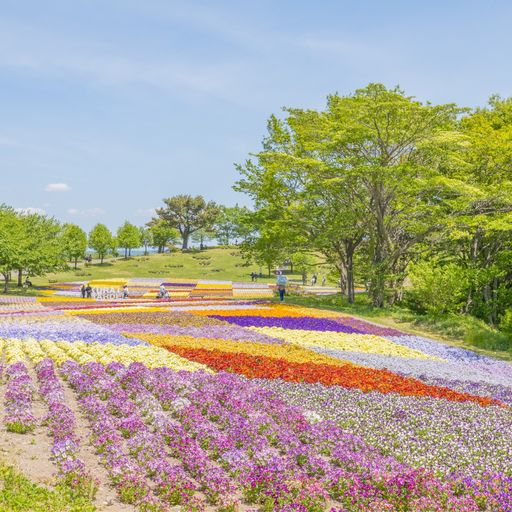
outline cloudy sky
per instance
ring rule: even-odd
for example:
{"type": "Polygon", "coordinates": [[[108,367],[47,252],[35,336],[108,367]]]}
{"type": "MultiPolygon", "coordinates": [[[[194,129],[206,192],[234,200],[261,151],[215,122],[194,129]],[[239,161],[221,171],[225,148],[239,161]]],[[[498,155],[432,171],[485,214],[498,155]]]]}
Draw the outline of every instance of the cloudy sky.
{"type": "Polygon", "coordinates": [[[512,14],[512,1],[425,0],[316,0],[200,1],[147,0],[0,0],[0,151],[1,201],[19,208],[40,210],[88,228],[100,221],[114,228],[126,219],[143,225],[162,198],[179,193],[201,194],[224,204],[246,203],[246,199],[230,189],[237,177],[233,164],[259,148],[268,116],[285,106],[321,108],[329,92],[348,93],[372,81],[401,86],[411,95],[434,102],[455,102],[467,106],[484,105],[490,94],[512,95],[512,32],[509,25],[512,14]]]}

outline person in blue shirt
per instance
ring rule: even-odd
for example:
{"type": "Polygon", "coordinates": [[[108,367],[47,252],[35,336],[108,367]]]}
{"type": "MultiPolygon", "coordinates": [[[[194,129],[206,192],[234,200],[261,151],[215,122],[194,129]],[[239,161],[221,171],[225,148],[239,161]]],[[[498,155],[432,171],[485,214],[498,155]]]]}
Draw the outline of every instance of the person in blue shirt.
{"type": "Polygon", "coordinates": [[[277,278],[276,282],[279,294],[280,300],[282,303],[284,300],[284,298],[288,281],[287,277],[280,272],[278,272],[277,278]]]}

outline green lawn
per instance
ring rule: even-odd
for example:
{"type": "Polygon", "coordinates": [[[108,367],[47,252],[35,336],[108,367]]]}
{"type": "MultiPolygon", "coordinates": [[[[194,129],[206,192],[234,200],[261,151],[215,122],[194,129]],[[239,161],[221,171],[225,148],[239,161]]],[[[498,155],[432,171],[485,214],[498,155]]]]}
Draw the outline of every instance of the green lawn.
{"type": "MultiPolygon", "coordinates": [[[[70,269],[63,272],[49,274],[44,277],[33,277],[32,282],[36,285],[45,285],[58,282],[88,280],[105,278],[152,277],[156,278],[163,277],[213,279],[237,281],[251,281],[250,272],[260,272],[260,267],[254,264],[247,267],[237,248],[213,248],[202,251],[185,253],[177,252],[173,253],[157,254],[126,259],[121,258],[111,259],[101,264],[96,260],[89,266],[81,264],[78,270],[70,269]]],[[[265,275],[260,281],[267,282],[275,282],[275,276],[269,277],[265,275]]],[[[299,280],[299,275],[289,277],[299,280]]]]}

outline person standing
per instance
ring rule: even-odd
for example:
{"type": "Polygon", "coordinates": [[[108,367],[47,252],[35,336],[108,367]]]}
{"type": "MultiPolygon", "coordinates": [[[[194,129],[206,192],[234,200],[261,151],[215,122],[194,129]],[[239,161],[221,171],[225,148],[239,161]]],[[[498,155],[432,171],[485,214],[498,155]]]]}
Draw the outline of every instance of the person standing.
{"type": "Polygon", "coordinates": [[[127,286],[126,283],[123,287],[123,299],[128,299],[129,293],[129,291],[127,286]]]}
{"type": "Polygon", "coordinates": [[[86,297],[88,298],[92,298],[92,291],[93,291],[91,286],[89,285],[91,284],[87,284],[86,291],[86,297]]]}
{"type": "Polygon", "coordinates": [[[280,273],[279,273],[277,277],[277,278],[276,282],[279,294],[280,300],[282,302],[284,301],[284,297],[286,292],[286,288],[288,280],[286,276],[280,273]]]}
{"type": "Polygon", "coordinates": [[[82,284],[81,289],[80,287],[81,296],[84,300],[86,297],[86,288],[85,284],[82,284]]]}

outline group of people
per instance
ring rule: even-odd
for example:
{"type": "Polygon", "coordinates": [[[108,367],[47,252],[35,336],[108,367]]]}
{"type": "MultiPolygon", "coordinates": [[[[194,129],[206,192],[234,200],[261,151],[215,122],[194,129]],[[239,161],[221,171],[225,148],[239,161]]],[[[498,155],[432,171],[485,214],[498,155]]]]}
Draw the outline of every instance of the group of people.
{"type": "Polygon", "coordinates": [[[82,298],[93,298],[97,300],[109,300],[121,298],[125,299],[129,298],[129,290],[127,285],[123,286],[122,290],[115,288],[92,288],[90,283],[82,284],[80,291],[82,298]]]}
{"type": "Polygon", "coordinates": [[[83,284],[82,285],[80,290],[82,299],[83,298],[92,298],[92,295],[93,289],[88,282],[87,285],[83,284]]]}
{"type": "Polygon", "coordinates": [[[256,279],[263,277],[263,276],[261,272],[259,273],[255,272],[251,272],[250,277],[251,275],[251,281],[254,282],[258,280],[256,279]]]}
{"type": "MultiPolygon", "coordinates": [[[[313,275],[311,279],[311,286],[316,286],[318,279],[318,278],[317,274],[313,274],[313,275]]],[[[323,288],[326,284],[326,276],[323,276],[321,285],[323,288]]]]}

